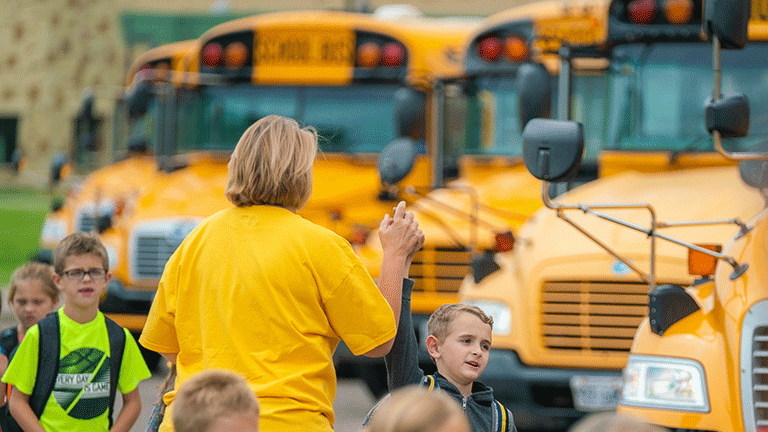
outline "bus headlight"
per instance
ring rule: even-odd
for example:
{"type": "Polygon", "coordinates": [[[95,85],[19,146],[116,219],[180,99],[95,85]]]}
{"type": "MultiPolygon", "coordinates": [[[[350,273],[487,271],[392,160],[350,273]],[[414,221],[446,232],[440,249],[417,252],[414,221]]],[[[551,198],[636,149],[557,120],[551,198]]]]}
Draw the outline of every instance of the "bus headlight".
{"type": "Polygon", "coordinates": [[[41,238],[42,242],[56,244],[67,235],[67,225],[65,221],[57,218],[50,218],[50,217],[45,220],[43,228],[42,227],[41,238]]]}
{"type": "Polygon", "coordinates": [[[502,335],[505,336],[511,334],[511,311],[505,304],[498,302],[474,300],[468,300],[463,303],[476,306],[482,310],[493,318],[493,324],[492,329],[494,334],[502,335]]]}
{"type": "Polygon", "coordinates": [[[627,365],[624,370],[624,383],[621,404],[628,406],[632,406],[685,411],[706,412],[710,410],[707,397],[706,384],[703,367],[696,361],[683,359],[651,356],[630,355],[627,365]]]}

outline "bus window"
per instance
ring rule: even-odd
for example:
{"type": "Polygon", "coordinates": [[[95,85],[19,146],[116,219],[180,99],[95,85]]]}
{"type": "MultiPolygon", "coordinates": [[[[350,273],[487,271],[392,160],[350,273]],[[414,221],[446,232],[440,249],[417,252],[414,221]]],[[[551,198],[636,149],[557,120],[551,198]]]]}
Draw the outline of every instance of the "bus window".
{"type": "Polygon", "coordinates": [[[313,87],[307,88],[299,118],[306,124],[313,125],[318,128],[320,149],[325,152],[364,153],[379,153],[385,145],[395,138],[394,94],[401,87],[397,85],[353,85],[340,87],[313,87]]]}
{"type": "Polygon", "coordinates": [[[185,92],[180,95],[177,109],[178,121],[178,146],[181,151],[200,150],[232,150],[245,130],[258,119],[270,114],[276,114],[291,117],[298,111],[299,90],[294,87],[255,87],[247,85],[224,87],[204,87],[192,92],[185,92]]]}
{"type": "Polygon", "coordinates": [[[604,71],[585,71],[576,73],[572,78],[571,119],[581,123],[584,127],[584,151],[583,164],[595,164],[605,138],[605,128],[606,104],[608,100],[608,74],[604,71]]]}
{"type": "Polygon", "coordinates": [[[464,153],[472,155],[491,155],[518,156],[522,153],[521,126],[519,120],[519,102],[514,80],[508,77],[492,76],[484,76],[476,79],[470,86],[469,110],[470,115],[476,118],[467,120],[468,125],[464,153]]]}
{"type": "MultiPolygon", "coordinates": [[[[710,62],[706,60],[709,49],[705,44],[686,44],[628,45],[615,50],[616,64],[612,71],[611,93],[608,147],[614,150],[691,152],[713,151],[711,139],[705,128],[702,106],[704,100],[711,95],[712,75],[710,62]]],[[[764,79],[763,66],[756,61],[768,54],[768,44],[752,44],[743,51],[726,51],[723,55],[723,92],[742,91],[750,100],[751,124],[750,140],[764,139],[768,131],[767,113],[768,105],[768,96],[762,91],[764,79]]]]}

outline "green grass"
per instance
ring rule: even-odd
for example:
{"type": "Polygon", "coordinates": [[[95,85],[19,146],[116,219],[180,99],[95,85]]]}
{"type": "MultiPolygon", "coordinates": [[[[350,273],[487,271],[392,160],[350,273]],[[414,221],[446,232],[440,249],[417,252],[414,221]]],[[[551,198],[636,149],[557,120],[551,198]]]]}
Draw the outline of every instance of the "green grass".
{"type": "Polygon", "coordinates": [[[0,189],[0,285],[6,286],[14,269],[29,260],[36,252],[45,218],[50,208],[52,197],[51,193],[27,189],[0,189]]]}

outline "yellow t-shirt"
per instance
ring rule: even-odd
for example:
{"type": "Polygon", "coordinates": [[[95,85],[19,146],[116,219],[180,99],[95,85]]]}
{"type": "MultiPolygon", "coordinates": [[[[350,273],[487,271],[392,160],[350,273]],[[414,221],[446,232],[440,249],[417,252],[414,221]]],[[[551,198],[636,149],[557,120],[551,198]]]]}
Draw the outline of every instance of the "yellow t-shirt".
{"type": "MultiPolygon", "coordinates": [[[[342,338],[354,354],[362,354],[393,338],[396,332],[393,312],[347,241],[334,233],[279,207],[260,205],[220,211],[204,221],[188,235],[166,265],[140,341],[146,348],[163,353],[178,353],[176,389],[192,375],[205,369],[218,368],[236,371],[246,378],[259,398],[261,409],[260,431],[331,431],[334,418],[332,406],[337,384],[331,356],[342,338]]],[[[160,431],[172,431],[171,416],[167,414],[160,431]]],[[[174,391],[165,396],[171,413],[174,391]]]]}
{"type": "MultiPolygon", "coordinates": [[[[108,333],[103,313],[99,312],[94,320],[81,324],[67,317],[62,308],[58,310],[61,338],[59,371],[56,384],[39,420],[45,431],[108,431],[108,418],[110,365],[109,360],[110,352],[108,333]]],[[[36,379],[39,345],[39,328],[36,324],[27,331],[1,381],[11,384],[24,394],[31,395],[36,379]]],[[[124,394],[133,391],[140,381],[151,376],[132,335],[125,328],[126,340],[118,380],[118,391],[124,394]]]]}

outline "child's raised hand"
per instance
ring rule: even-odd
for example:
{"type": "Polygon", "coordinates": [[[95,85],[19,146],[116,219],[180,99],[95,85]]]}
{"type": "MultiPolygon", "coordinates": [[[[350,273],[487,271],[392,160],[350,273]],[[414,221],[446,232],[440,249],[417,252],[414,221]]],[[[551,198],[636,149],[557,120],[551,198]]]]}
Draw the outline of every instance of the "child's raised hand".
{"type": "Polygon", "coordinates": [[[414,218],[413,213],[404,211],[406,206],[405,201],[401,201],[394,210],[393,216],[385,215],[380,225],[379,232],[379,237],[384,255],[403,256],[409,264],[415,253],[420,249],[424,242],[424,235],[414,218]]]}

